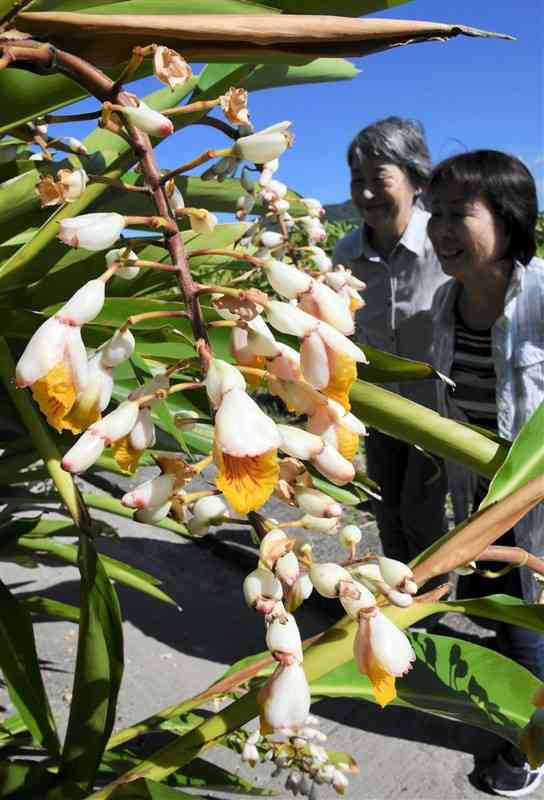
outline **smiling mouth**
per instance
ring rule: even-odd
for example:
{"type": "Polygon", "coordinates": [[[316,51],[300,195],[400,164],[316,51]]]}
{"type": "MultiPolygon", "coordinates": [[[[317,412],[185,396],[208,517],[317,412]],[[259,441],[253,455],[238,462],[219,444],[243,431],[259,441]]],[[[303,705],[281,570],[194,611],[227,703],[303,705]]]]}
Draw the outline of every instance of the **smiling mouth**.
{"type": "Polygon", "coordinates": [[[442,249],[438,250],[437,254],[441,259],[445,261],[449,261],[457,259],[463,253],[463,249],[449,250],[442,249]]]}

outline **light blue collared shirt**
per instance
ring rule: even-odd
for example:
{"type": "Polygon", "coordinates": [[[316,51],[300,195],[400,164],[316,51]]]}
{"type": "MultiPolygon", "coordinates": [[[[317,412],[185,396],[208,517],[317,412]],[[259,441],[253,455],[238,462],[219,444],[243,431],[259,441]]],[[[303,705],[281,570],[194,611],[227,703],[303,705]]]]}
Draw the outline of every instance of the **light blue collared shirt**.
{"type": "MultiPolygon", "coordinates": [[[[416,205],[409,223],[402,237],[386,260],[382,259],[369,242],[368,229],[365,225],[349,233],[337,243],[333,259],[336,264],[340,263],[352,269],[354,275],[368,285],[362,293],[366,304],[356,315],[356,341],[402,357],[429,362],[432,348],[432,323],[429,311],[435,291],[447,278],[442,271],[427,234],[428,213],[416,205]]],[[[434,408],[436,404],[436,388],[433,381],[412,381],[399,384],[388,384],[387,387],[415,401],[434,408]]]]}

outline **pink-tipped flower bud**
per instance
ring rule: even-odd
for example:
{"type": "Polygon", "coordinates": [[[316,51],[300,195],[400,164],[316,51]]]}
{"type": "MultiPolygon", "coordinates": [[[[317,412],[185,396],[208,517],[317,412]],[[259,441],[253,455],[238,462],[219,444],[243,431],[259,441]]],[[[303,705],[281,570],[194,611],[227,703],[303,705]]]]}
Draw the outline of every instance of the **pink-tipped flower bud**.
{"type": "Polygon", "coordinates": [[[263,538],[260,545],[260,560],[270,569],[272,570],[277,560],[292,549],[292,541],[283,530],[276,528],[272,528],[263,538]]]}
{"type": "Polygon", "coordinates": [[[409,594],[415,594],[417,591],[417,584],[415,583],[413,573],[410,567],[401,562],[394,559],[383,557],[379,557],[378,563],[383,579],[387,585],[395,589],[400,589],[404,591],[409,591],[405,587],[406,581],[410,589],[416,589],[409,594]]]}
{"type": "Polygon", "coordinates": [[[320,437],[294,426],[282,425],[277,425],[277,430],[280,436],[280,449],[292,457],[302,460],[309,460],[320,452],[323,448],[324,444],[320,437]]]}
{"type": "Polygon", "coordinates": [[[341,604],[348,615],[357,621],[361,612],[372,613],[376,606],[376,601],[374,596],[364,585],[354,581],[350,593],[340,597],[341,604]]]}
{"type": "Polygon", "coordinates": [[[332,517],[328,518],[324,517],[316,517],[306,513],[299,521],[302,527],[317,532],[329,534],[333,534],[336,532],[338,525],[338,517],[332,517]]]}
{"type": "Polygon", "coordinates": [[[266,639],[266,644],[271,653],[278,656],[279,661],[282,655],[291,656],[300,663],[303,661],[302,647],[302,643],[298,627],[294,617],[290,613],[286,613],[274,617],[267,628],[266,639]]]}
{"type": "Polygon", "coordinates": [[[162,114],[148,107],[144,102],[140,100],[138,107],[127,106],[123,108],[123,114],[128,121],[137,128],[152,136],[163,137],[173,133],[174,127],[170,119],[162,114]]]}
{"type": "Polygon", "coordinates": [[[338,485],[342,485],[353,480],[355,476],[355,470],[352,464],[346,459],[334,448],[330,444],[325,443],[323,450],[317,455],[310,460],[318,471],[334,484],[338,485]]]}
{"type": "Polygon", "coordinates": [[[346,569],[335,563],[323,563],[321,564],[313,564],[309,573],[310,579],[315,589],[323,596],[330,598],[335,598],[339,596],[343,584],[353,584],[353,579],[350,573],[346,569]]]}
{"type": "Polygon", "coordinates": [[[102,281],[95,279],[88,282],[78,289],[66,304],[59,309],[55,315],[57,319],[66,324],[72,326],[81,326],[91,321],[99,314],[103,307],[105,299],[105,287],[102,281]]]}
{"type": "Polygon", "coordinates": [[[143,509],[139,509],[134,512],[133,519],[136,521],[147,524],[156,524],[168,516],[172,503],[168,501],[159,506],[155,506],[143,509]]]}
{"type": "Polygon", "coordinates": [[[270,300],[267,304],[266,309],[266,314],[271,325],[278,330],[283,333],[301,338],[305,337],[318,328],[320,322],[314,317],[295,306],[281,301],[270,300]]]}
{"type": "Polygon", "coordinates": [[[294,552],[289,552],[277,560],[274,569],[276,576],[286,585],[290,587],[295,583],[300,573],[300,567],[298,559],[294,552]]]}
{"type": "Polygon", "coordinates": [[[273,609],[274,605],[282,599],[283,595],[283,591],[281,583],[270,570],[260,567],[255,570],[246,576],[243,583],[243,591],[245,602],[249,607],[253,607],[262,613],[270,614],[273,609]]]}
{"type": "Polygon", "coordinates": [[[308,291],[313,282],[311,276],[291,265],[275,259],[270,259],[264,266],[268,281],[274,290],[282,296],[288,299],[295,299],[301,294],[308,291]]]}
{"type": "Polygon", "coordinates": [[[175,482],[175,475],[169,474],[162,474],[142,484],[132,491],[127,493],[123,496],[121,501],[124,506],[139,509],[161,506],[170,499],[175,482]]]}
{"type": "Polygon", "coordinates": [[[106,444],[103,439],[95,434],[91,429],[89,429],[81,435],[77,441],[63,457],[62,464],[63,469],[72,473],[79,473],[84,471],[94,464],[97,459],[101,456],[106,444]]]}
{"type": "Polygon", "coordinates": [[[290,145],[293,137],[287,131],[291,126],[292,122],[283,122],[264,130],[238,139],[232,148],[232,152],[235,157],[241,160],[246,160],[258,164],[263,164],[280,156],[290,145]]]}
{"type": "Polygon", "coordinates": [[[297,504],[304,512],[314,517],[335,518],[342,516],[342,506],[327,494],[311,487],[301,486],[295,488],[295,499],[297,504]]]}
{"type": "Polygon", "coordinates": [[[227,362],[220,359],[212,359],[210,362],[205,383],[208,396],[214,408],[219,408],[224,396],[233,389],[245,390],[246,386],[245,380],[241,372],[235,367],[227,362]]]}

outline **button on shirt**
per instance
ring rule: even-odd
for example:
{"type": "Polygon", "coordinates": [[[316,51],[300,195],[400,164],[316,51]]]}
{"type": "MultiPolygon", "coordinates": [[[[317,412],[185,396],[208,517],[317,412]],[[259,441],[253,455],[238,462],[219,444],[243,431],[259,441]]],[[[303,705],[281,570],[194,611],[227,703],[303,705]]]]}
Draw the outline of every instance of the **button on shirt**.
{"type": "MultiPolygon", "coordinates": [[[[447,278],[442,271],[426,232],[429,213],[416,206],[409,223],[402,237],[386,260],[382,259],[369,242],[368,229],[365,225],[342,238],[337,244],[334,255],[334,261],[352,269],[355,276],[368,284],[363,294],[366,305],[356,313],[356,341],[402,357],[429,362],[432,349],[432,323],[429,311],[435,291],[447,278]]],[[[388,384],[387,388],[432,408],[436,407],[436,388],[433,381],[411,381],[398,384],[388,384]]]]}

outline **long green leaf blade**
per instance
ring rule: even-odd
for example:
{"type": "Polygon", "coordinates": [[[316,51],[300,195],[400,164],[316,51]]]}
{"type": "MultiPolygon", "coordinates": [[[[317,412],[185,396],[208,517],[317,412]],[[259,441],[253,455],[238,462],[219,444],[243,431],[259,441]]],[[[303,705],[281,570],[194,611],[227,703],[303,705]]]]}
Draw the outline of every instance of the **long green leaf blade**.
{"type": "Polygon", "coordinates": [[[30,616],[0,579],[0,665],[10,696],[26,725],[36,741],[43,745],[52,755],[58,755],[60,748],[55,724],[50,708],[41,675],[30,616]]]}
{"type": "Polygon", "coordinates": [[[81,575],[81,610],[76,667],[73,689],[73,697],[59,775],[60,779],[74,782],[87,791],[91,788],[97,772],[101,758],[114,725],[116,704],[123,671],[123,642],[121,613],[116,593],[109,580],[92,543],[86,536],[81,535],[79,545],[78,562],[81,575]]]}

